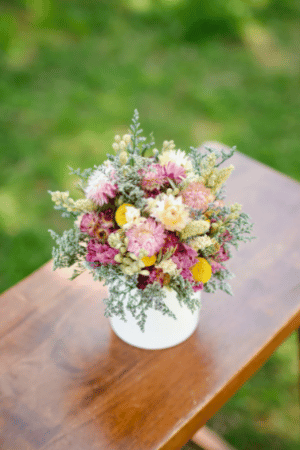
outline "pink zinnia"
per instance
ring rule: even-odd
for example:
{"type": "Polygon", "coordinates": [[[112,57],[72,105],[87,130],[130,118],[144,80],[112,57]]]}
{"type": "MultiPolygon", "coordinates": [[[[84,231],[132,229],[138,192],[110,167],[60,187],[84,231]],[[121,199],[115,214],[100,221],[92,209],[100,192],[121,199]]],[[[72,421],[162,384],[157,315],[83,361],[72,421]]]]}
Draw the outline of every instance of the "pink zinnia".
{"type": "Polygon", "coordinates": [[[205,187],[203,183],[197,182],[196,181],[190,183],[187,188],[179,192],[183,199],[183,203],[184,203],[192,208],[206,212],[209,203],[213,202],[215,196],[212,194],[210,189],[205,187]]]}
{"type": "Polygon", "coordinates": [[[130,228],[126,233],[129,240],[128,251],[133,253],[137,256],[139,256],[139,250],[144,249],[149,252],[148,256],[150,257],[160,250],[164,243],[165,238],[164,229],[162,225],[156,223],[154,219],[148,218],[147,220],[141,223],[130,228]]]}
{"type": "Polygon", "coordinates": [[[119,250],[112,248],[107,244],[102,244],[96,241],[96,239],[91,239],[88,244],[87,249],[88,253],[86,257],[86,261],[94,263],[95,267],[101,264],[106,265],[110,264],[114,265],[118,263],[114,259],[115,255],[119,253],[119,250]]]}
{"type": "MultiPolygon", "coordinates": [[[[88,181],[88,184],[85,190],[86,197],[90,199],[98,205],[101,206],[104,204],[109,202],[109,197],[114,198],[118,190],[117,184],[113,184],[108,177],[108,176],[99,170],[93,172],[88,181]]],[[[112,170],[111,174],[111,178],[115,177],[114,176],[114,172],[112,170]]]]}
{"type": "Polygon", "coordinates": [[[186,178],[186,170],[181,166],[179,166],[174,162],[169,161],[164,167],[165,177],[169,178],[177,183],[181,183],[182,179],[186,178]]]}

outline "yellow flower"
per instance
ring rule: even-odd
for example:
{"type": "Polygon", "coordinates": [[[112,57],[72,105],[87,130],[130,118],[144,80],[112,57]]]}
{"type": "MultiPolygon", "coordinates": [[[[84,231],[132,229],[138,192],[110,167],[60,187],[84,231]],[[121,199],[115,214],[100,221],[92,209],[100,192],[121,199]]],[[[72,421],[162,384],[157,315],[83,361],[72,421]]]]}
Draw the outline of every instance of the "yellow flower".
{"type": "Polygon", "coordinates": [[[148,257],[146,256],[142,258],[142,261],[145,265],[145,267],[148,267],[154,264],[157,258],[156,259],[156,255],[152,255],[154,256],[148,257]]]}
{"type": "Polygon", "coordinates": [[[195,281],[205,283],[210,279],[212,274],[212,270],[210,265],[205,258],[198,258],[198,262],[191,268],[190,269],[192,273],[195,280],[195,281]]]}
{"type": "Polygon", "coordinates": [[[126,216],[126,207],[131,207],[134,205],[128,204],[122,204],[117,210],[115,215],[115,219],[118,225],[121,227],[127,223],[126,216]]]}

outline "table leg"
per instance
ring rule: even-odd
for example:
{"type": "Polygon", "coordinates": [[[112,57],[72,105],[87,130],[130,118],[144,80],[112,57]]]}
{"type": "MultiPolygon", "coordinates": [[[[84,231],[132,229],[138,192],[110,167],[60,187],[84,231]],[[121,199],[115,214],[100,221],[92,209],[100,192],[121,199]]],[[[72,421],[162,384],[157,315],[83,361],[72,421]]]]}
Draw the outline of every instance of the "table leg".
{"type": "Polygon", "coordinates": [[[198,445],[205,450],[236,450],[220,438],[217,433],[216,433],[206,426],[203,426],[202,428],[198,430],[194,436],[190,439],[198,445]]]}

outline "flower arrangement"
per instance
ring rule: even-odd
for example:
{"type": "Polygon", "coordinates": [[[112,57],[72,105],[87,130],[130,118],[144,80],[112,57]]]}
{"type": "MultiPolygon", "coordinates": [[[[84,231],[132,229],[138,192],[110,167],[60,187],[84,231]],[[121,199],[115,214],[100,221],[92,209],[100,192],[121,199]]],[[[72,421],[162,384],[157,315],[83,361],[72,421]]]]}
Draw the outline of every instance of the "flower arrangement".
{"type": "Polygon", "coordinates": [[[247,242],[255,238],[250,235],[253,226],[248,215],[241,211],[241,204],[225,205],[224,184],[234,169],[232,165],[219,169],[220,165],[234,154],[235,147],[228,152],[207,148],[202,153],[191,146],[189,154],[175,147],[174,141],[164,141],[161,152],[156,149],[152,135],[149,144],[141,134],[138,113],[135,109],[130,132],[122,137],[116,136],[112,148],[116,154],[107,154],[107,160],[102,164],[82,171],[70,168],[71,173],[79,177],[78,187],[85,198],[74,200],[69,196],[69,192],[49,191],[55,204],[54,208],[61,211],[63,217],[75,218],[73,227],[61,236],[49,230],[57,245],[53,250],[53,269],[74,266],[73,279],[87,269],[91,272],[95,280],[104,281],[109,287],[110,297],[104,300],[106,305],[105,316],[110,317],[116,315],[125,320],[124,303],[125,294],[130,296],[127,306],[143,332],[147,315],[147,309],[153,308],[176,318],[163,301],[165,295],[162,288],[166,286],[176,291],[178,301],[185,303],[193,312],[199,304],[192,294],[200,290],[212,293],[220,289],[232,295],[231,287],[226,281],[234,276],[223,264],[232,257],[229,246],[238,247],[239,241],[247,242]],[[145,157],[147,150],[153,156],[145,157]]]}

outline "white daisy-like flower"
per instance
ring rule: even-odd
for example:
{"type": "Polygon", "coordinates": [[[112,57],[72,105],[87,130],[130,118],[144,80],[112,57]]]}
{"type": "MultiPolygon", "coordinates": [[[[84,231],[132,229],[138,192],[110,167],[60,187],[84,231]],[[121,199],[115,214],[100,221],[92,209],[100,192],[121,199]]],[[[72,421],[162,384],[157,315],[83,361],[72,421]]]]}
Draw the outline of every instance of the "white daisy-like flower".
{"type": "Polygon", "coordinates": [[[190,246],[195,250],[203,250],[207,247],[211,246],[213,243],[213,242],[209,236],[205,235],[203,236],[198,236],[192,239],[189,243],[190,246]]]}
{"type": "Polygon", "coordinates": [[[169,274],[172,278],[172,276],[174,277],[178,275],[179,275],[182,270],[183,269],[178,269],[176,264],[170,259],[168,260],[164,260],[158,264],[157,263],[156,268],[160,268],[164,271],[162,272],[169,274]]]}
{"type": "Polygon", "coordinates": [[[130,228],[134,225],[137,225],[141,223],[146,221],[146,218],[142,217],[141,217],[139,209],[132,206],[126,206],[125,218],[126,218],[127,223],[123,225],[123,229],[125,229],[125,230],[130,228]]]}
{"type": "Polygon", "coordinates": [[[156,200],[156,202],[151,204],[151,215],[161,222],[167,230],[172,231],[182,231],[191,220],[189,216],[189,209],[182,201],[181,195],[175,198],[172,194],[168,195],[163,193],[160,200],[156,200]]]}
{"type": "Polygon", "coordinates": [[[179,149],[177,150],[170,150],[162,152],[159,156],[159,161],[161,165],[167,165],[167,163],[171,161],[172,162],[176,163],[176,165],[184,167],[187,171],[193,171],[193,167],[191,161],[186,154],[186,153],[179,149]]]}
{"type": "MultiPolygon", "coordinates": [[[[87,186],[85,189],[85,193],[86,197],[90,199],[95,203],[100,206],[104,204],[109,202],[109,197],[114,198],[118,190],[117,185],[112,183],[109,177],[101,170],[97,169],[91,175],[88,180],[87,186]]],[[[113,177],[113,174],[110,167],[108,165],[107,169],[110,173],[113,177]]]]}

